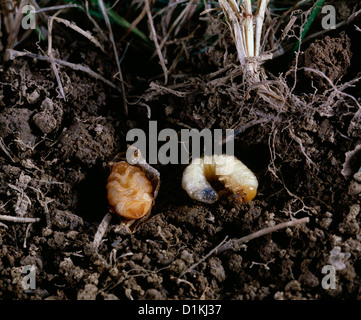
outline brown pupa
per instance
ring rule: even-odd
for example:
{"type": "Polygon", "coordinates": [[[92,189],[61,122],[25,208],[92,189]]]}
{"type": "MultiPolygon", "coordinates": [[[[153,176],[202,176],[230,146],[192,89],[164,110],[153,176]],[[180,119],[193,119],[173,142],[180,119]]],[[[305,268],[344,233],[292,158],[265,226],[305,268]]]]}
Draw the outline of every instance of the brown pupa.
{"type": "Polygon", "coordinates": [[[160,184],[160,176],[158,171],[146,163],[139,150],[133,147],[129,147],[134,149],[132,155],[128,161],[130,160],[131,164],[126,161],[115,162],[113,159],[111,172],[108,178],[107,183],[108,203],[109,201],[110,211],[127,220],[137,220],[148,216],[154,204],[154,201],[158,193],[160,184]]]}

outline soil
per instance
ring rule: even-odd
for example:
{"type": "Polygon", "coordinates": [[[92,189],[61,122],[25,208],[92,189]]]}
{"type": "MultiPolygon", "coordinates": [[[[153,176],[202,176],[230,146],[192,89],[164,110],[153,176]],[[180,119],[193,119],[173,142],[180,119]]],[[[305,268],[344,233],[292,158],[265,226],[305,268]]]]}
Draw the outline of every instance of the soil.
{"type": "MultiPolygon", "coordinates": [[[[239,72],[234,44],[226,25],[216,18],[199,23],[198,16],[192,18],[182,34],[185,40],[167,46],[167,63],[175,62],[166,85],[156,57],[150,60],[155,49],[135,39],[129,47],[121,39],[124,33],[115,34],[119,52],[125,53],[121,64],[129,102],[129,115],[123,113],[121,94],[105,83],[85,73],[62,66],[58,68],[66,100],[61,95],[53,72],[48,62],[21,56],[3,65],[0,79],[0,215],[41,219],[34,223],[19,223],[0,220],[0,299],[70,299],[216,299],[361,299],[361,233],[360,229],[361,181],[361,149],[360,84],[355,80],[360,74],[360,32],[355,29],[360,19],[304,44],[299,56],[290,58],[287,66],[279,59],[270,60],[265,66],[272,80],[283,72],[289,88],[293,88],[292,96],[303,102],[275,108],[247,89],[239,72]],[[171,128],[179,132],[184,128],[236,128],[235,155],[254,171],[259,181],[258,197],[247,204],[235,204],[226,197],[211,206],[190,199],[180,185],[185,165],[154,165],[161,177],[160,189],[150,216],[130,234],[120,233],[118,216],[113,217],[98,249],[94,250],[92,243],[99,224],[108,211],[105,187],[111,159],[127,149],[126,133],[133,128],[142,128],[147,132],[149,120],[157,120],[158,129],[171,128]],[[309,222],[259,237],[234,250],[227,250],[204,257],[227,237],[237,239],[275,224],[309,216],[309,222]],[[24,265],[36,265],[36,289],[24,290],[21,284],[24,265]],[[323,267],[329,265],[335,269],[336,288],[325,289],[323,267]],[[203,51],[205,33],[215,40],[203,51]],[[193,37],[184,37],[194,30],[193,37]]],[[[75,32],[60,28],[54,30],[53,43],[57,56],[75,63],[84,63],[107,79],[113,79],[116,66],[109,42],[106,55],[75,32]]],[[[32,35],[16,49],[37,52],[37,35],[32,35]]],[[[344,1],[341,7],[351,15],[353,7],[344,1]]]]}

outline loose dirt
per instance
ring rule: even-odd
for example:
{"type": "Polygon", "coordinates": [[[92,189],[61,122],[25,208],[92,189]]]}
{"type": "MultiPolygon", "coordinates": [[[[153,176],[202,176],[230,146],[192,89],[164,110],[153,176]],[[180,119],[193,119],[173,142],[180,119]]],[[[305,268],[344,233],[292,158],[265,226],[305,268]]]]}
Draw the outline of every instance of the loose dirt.
{"type": "MultiPolygon", "coordinates": [[[[285,77],[294,94],[303,103],[274,108],[243,86],[233,42],[226,25],[218,19],[212,19],[210,24],[203,23],[187,41],[170,45],[167,58],[169,63],[182,50],[186,50],[169,75],[169,84],[164,84],[156,57],[148,63],[152,53],[149,48],[142,53],[136,43],[131,45],[122,62],[129,102],[129,116],[123,114],[120,94],[106,84],[82,72],[59,66],[59,71],[67,101],[63,100],[49,63],[23,56],[9,62],[0,75],[0,214],[41,219],[31,224],[0,221],[0,299],[330,299],[361,299],[361,238],[360,227],[361,179],[359,173],[361,161],[360,85],[355,79],[360,73],[359,53],[361,32],[355,31],[354,23],[360,25],[360,18],[341,30],[336,30],[304,44],[299,56],[290,60],[287,67],[277,59],[267,62],[266,67],[273,71],[286,69],[285,77]],[[114,215],[98,249],[94,250],[92,244],[98,225],[108,211],[105,186],[111,160],[127,148],[126,133],[133,128],[147,129],[149,120],[158,120],[158,130],[170,127],[179,133],[182,128],[236,128],[235,153],[258,177],[260,186],[257,197],[250,203],[235,206],[227,197],[212,205],[204,205],[190,199],[180,186],[184,165],[154,165],[161,175],[160,191],[149,218],[131,234],[119,233],[119,219],[114,215]],[[309,223],[282,230],[250,241],[236,251],[229,250],[211,256],[192,268],[225,238],[239,238],[275,224],[309,216],[309,223]],[[21,285],[24,265],[36,265],[36,289],[25,291],[21,285]],[[332,265],[336,273],[336,289],[324,289],[323,284],[323,267],[332,265]],[[214,40],[207,50],[195,50],[206,32],[214,40]],[[146,56],[137,61],[141,53],[146,56]]],[[[77,41],[60,31],[53,40],[57,55],[75,63],[82,61],[110,80],[116,69],[110,43],[107,56],[78,36],[77,41]]],[[[34,38],[29,38],[20,49],[37,52],[34,38]]],[[[118,49],[124,52],[125,48],[121,42],[118,49]]]]}

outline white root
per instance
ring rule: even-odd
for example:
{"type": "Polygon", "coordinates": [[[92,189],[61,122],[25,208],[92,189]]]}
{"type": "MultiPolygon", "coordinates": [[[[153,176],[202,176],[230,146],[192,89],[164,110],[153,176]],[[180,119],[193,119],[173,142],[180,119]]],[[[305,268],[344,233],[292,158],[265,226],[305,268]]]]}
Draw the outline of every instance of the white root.
{"type": "Polygon", "coordinates": [[[0,215],[0,220],[5,221],[19,223],[32,223],[40,221],[40,218],[33,218],[21,217],[5,215],[0,215]]]}
{"type": "Polygon", "coordinates": [[[97,251],[98,248],[101,243],[105,233],[106,233],[108,227],[112,218],[112,215],[109,213],[107,213],[99,225],[92,244],[94,251],[97,251]]]}

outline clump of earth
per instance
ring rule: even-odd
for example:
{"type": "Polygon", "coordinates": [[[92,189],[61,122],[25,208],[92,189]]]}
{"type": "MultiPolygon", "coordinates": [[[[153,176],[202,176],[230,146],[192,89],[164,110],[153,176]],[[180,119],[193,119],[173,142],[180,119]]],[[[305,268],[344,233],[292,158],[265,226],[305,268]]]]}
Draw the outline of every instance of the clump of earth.
{"type": "MultiPolygon", "coordinates": [[[[361,188],[360,91],[355,76],[361,72],[358,62],[359,35],[352,24],[305,44],[297,60],[290,61],[286,81],[302,103],[294,107],[276,109],[257,96],[254,91],[246,92],[240,74],[236,75],[237,58],[233,42],[226,25],[220,24],[202,28],[186,44],[201,39],[208,30],[217,39],[209,49],[187,56],[173,68],[167,84],[158,79],[158,62],[153,60],[143,75],[139,70],[139,60],[131,58],[140,52],[131,46],[122,63],[129,101],[129,115],[124,114],[119,92],[105,83],[79,71],[61,67],[59,73],[67,101],[59,94],[56,79],[48,63],[27,57],[20,57],[6,64],[0,74],[0,215],[39,219],[31,224],[0,220],[0,300],[23,299],[71,300],[80,299],[216,299],[361,299],[361,265],[360,200],[361,188]],[[161,175],[160,191],[149,218],[140,224],[133,233],[125,234],[119,231],[120,217],[113,216],[98,248],[94,249],[93,241],[99,225],[108,210],[105,185],[109,172],[109,161],[127,149],[126,133],[133,128],[147,129],[150,119],[158,122],[158,130],[170,127],[179,133],[182,128],[239,129],[234,141],[235,155],[255,173],[259,181],[258,196],[249,203],[237,205],[225,198],[210,206],[190,199],[180,185],[185,165],[154,165],[161,175]],[[283,222],[308,217],[310,222],[283,229],[248,242],[237,249],[207,255],[225,239],[237,239],[283,222]],[[26,290],[21,286],[23,266],[35,265],[37,288],[26,290]],[[335,271],[335,288],[323,287],[325,265],[335,271]]],[[[116,68],[110,43],[107,57],[84,39],[70,43],[66,35],[58,34],[52,41],[59,54],[73,62],[81,56],[86,64],[111,79],[116,68]]],[[[18,48],[37,52],[31,37],[18,48]]],[[[284,69],[275,59],[272,69],[284,69]]]]}

